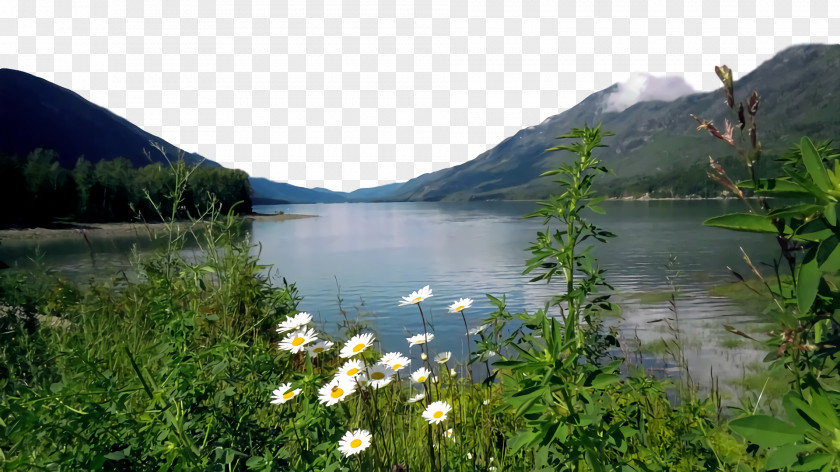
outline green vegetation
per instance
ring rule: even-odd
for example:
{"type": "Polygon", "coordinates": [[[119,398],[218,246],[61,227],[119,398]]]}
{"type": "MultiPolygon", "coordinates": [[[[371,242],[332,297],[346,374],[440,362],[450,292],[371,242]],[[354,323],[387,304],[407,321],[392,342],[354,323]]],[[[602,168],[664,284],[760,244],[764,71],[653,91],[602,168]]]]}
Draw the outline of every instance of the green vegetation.
{"type": "Polygon", "coordinates": [[[201,166],[192,168],[179,206],[173,209],[171,197],[175,183],[176,167],[186,165],[180,160],[167,167],[155,163],[136,169],[127,159],[102,160],[94,164],[80,156],[73,169],[65,169],[59,165],[56,154],[51,150],[37,149],[24,158],[0,155],[0,200],[4,202],[4,209],[0,214],[0,227],[18,226],[27,227],[53,224],[58,221],[97,222],[129,221],[138,218],[147,221],[160,221],[161,217],[185,218],[203,213],[212,205],[218,205],[224,214],[236,205],[236,212],[251,212],[248,175],[242,171],[201,166]]]}
{"type": "MultiPolygon", "coordinates": [[[[837,154],[804,138],[798,150],[783,159],[784,178],[760,179],[751,165],[761,156],[756,138],[742,155],[750,180],[736,182],[713,160],[716,180],[755,208],[747,213],[725,215],[706,221],[711,226],[766,233],[781,243],[769,277],[751,265],[769,297],[765,311],[775,324],[775,335],[766,342],[772,385],[759,366],[745,366],[744,384],[754,389],[725,411],[716,388],[704,395],[691,380],[682,350],[696,341],[681,339],[674,289],[667,298],[673,316],[665,321],[674,338],[662,344],[681,370],[677,385],[652,376],[620,356],[618,331],[607,328],[602,319],[618,310],[610,300],[611,288],[590,246],[616,236],[586,219],[589,210],[600,212],[596,180],[609,171],[595,155],[606,132],[585,126],[560,137],[566,143],[551,150],[571,152],[571,160],[546,173],[561,191],[530,216],[544,219],[525,269],[534,281],[560,281],[559,294],[534,313],[509,313],[504,297],[487,296],[495,309],[479,327],[468,327],[464,314],[473,301],[461,298],[448,311],[461,314],[473,348],[463,366],[457,365],[426,330],[425,312],[433,292],[428,286],[403,298],[404,312],[418,314],[425,331],[409,338],[409,349],[419,350],[419,366],[399,352],[379,352],[375,335],[361,322],[344,316],[337,337],[317,331],[309,314],[298,312],[295,285],[273,283],[245,238],[237,233],[237,218],[212,204],[199,216],[208,223],[193,233],[201,254],[187,258],[182,250],[187,236],[171,219],[184,204],[195,169],[174,165],[167,214],[156,201],[152,206],[165,221],[169,244],[153,256],[133,261],[138,278],[118,277],[81,288],[55,275],[4,271],[0,280],[0,462],[5,470],[320,470],[549,471],[840,470],[838,352],[840,292],[830,276],[840,270],[839,226],[836,209],[840,188],[837,154]],[[747,199],[749,188],[759,195],[784,193],[799,200],[776,210],[766,200],[747,199]],[[778,395],[785,414],[778,418],[766,396],[778,395]],[[483,382],[472,376],[477,370],[487,371],[483,382]]],[[[755,92],[739,116],[753,139],[758,97],[755,92]]],[[[735,109],[730,72],[719,69],[729,105],[735,109]]],[[[731,127],[721,134],[709,121],[697,120],[716,137],[731,144],[731,127]]],[[[729,326],[730,332],[756,343],[750,334],[729,326]]]]}

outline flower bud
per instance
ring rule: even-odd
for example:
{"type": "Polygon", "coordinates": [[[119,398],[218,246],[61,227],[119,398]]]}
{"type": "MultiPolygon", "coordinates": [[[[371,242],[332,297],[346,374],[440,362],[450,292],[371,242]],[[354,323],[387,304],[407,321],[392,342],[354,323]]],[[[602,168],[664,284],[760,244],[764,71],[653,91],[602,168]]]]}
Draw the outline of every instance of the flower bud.
{"type": "Polygon", "coordinates": [[[421,353],[421,360],[425,361],[429,358],[428,357],[425,353],[421,353]]]}

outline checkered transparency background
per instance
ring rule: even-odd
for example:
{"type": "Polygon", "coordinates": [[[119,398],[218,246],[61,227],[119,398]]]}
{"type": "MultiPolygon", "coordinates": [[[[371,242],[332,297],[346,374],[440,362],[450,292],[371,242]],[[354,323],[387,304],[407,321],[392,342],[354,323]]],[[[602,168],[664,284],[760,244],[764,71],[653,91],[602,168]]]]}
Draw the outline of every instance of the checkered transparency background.
{"type": "Polygon", "coordinates": [[[250,174],[310,187],[320,186],[345,191],[398,181],[467,161],[521,129],[571,107],[590,94],[637,73],[683,76],[697,91],[717,88],[712,66],[725,63],[741,76],[789,45],[812,42],[837,44],[840,33],[840,2],[833,0],[798,1],[730,0],[690,1],[511,1],[293,0],[218,1],[208,0],[78,1],[4,0],[0,9],[0,66],[29,72],[72,90],[174,144],[250,174]]]}

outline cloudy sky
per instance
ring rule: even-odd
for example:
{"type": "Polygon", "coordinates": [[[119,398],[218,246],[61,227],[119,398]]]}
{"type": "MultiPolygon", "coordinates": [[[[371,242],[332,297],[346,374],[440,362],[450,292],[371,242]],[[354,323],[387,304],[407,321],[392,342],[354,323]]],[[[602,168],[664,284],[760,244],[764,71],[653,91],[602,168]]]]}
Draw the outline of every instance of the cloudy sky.
{"type": "Polygon", "coordinates": [[[531,2],[473,1],[326,0],[258,1],[79,1],[5,0],[0,11],[0,67],[20,69],[64,86],[174,144],[250,174],[297,185],[346,191],[398,181],[468,161],[521,129],[571,107],[586,96],[620,81],[627,83],[609,104],[618,110],[640,99],[675,97],[690,90],[707,91],[718,88],[713,66],[727,63],[740,77],[791,44],[840,42],[840,3],[832,0],[720,1],[535,1],[531,2]]]}

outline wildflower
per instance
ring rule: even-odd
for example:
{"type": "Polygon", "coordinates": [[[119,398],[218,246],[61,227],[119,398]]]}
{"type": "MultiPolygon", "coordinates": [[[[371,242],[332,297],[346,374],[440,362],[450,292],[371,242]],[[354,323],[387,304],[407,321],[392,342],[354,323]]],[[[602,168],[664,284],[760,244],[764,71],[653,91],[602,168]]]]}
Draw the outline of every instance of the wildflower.
{"type": "Polygon", "coordinates": [[[444,435],[448,440],[449,438],[452,442],[456,442],[455,441],[454,433],[452,428],[448,428],[444,433],[444,435]]]}
{"type": "Polygon", "coordinates": [[[402,301],[400,302],[399,306],[403,306],[413,304],[417,304],[428,298],[432,297],[432,291],[428,285],[417,291],[413,291],[410,295],[406,297],[402,297],[402,301]]]}
{"type": "Polygon", "coordinates": [[[473,300],[469,298],[462,298],[452,304],[448,307],[450,313],[460,312],[466,309],[471,307],[473,300]]]}
{"type": "Polygon", "coordinates": [[[430,333],[426,333],[422,334],[418,334],[405,339],[409,342],[409,347],[426,343],[432,341],[434,338],[434,334],[430,333]]]}
{"type": "Polygon", "coordinates": [[[282,350],[287,350],[294,354],[303,351],[306,345],[316,340],[317,338],[316,332],[312,329],[305,328],[294,332],[286,336],[283,340],[279,342],[279,348],[282,350]]]}
{"type": "Polygon", "coordinates": [[[489,324],[483,324],[479,326],[472,329],[468,330],[469,335],[476,335],[484,330],[489,327],[489,324]]]}
{"type": "Polygon", "coordinates": [[[360,429],[352,431],[347,431],[343,436],[339,442],[338,449],[345,457],[356,454],[370,446],[371,442],[372,436],[368,431],[360,429]]]}
{"type": "Polygon", "coordinates": [[[468,460],[472,460],[473,458],[473,457],[472,453],[468,452],[466,456],[468,460]]]}
{"type": "Polygon", "coordinates": [[[453,378],[457,377],[457,371],[453,368],[451,368],[450,371],[450,376],[453,378]]]}
{"type": "Polygon", "coordinates": [[[421,354],[420,356],[422,361],[424,361],[428,360],[428,357],[425,352],[421,352],[421,354]]]}
{"type": "Polygon", "coordinates": [[[271,403],[276,404],[282,404],[287,402],[300,393],[301,389],[291,389],[291,383],[284,383],[272,392],[272,398],[271,403]]]}
{"type": "Polygon", "coordinates": [[[301,312],[291,316],[287,317],[284,321],[278,324],[277,331],[278,333],[282,333],[289,331],[296,330],[306,325],[312,321],[312,317],[309,313],[305,312],[301,312]]]}
{"type": "Polygon", "coordinates": [[[422,415],[430,424],[440,423],[446,420],[446,416],[451,409],[451,407],[447,402],[437,401],[430,404],[425,410],[422,415]]]}
{"type": "Polygon", "coordinates": [[[339,377],[334,379],[319,389],[319,401],[327,406],[330,406],[342,401],[349,395],[355,391],[355,384],[348,379],[339,377]]]}
{"type": "Polygon", "coordinates": [[[443,352],[436,355],[434,361],[439,364],[444,364],[450,360],[451,356],[451,352],[443,352]]]}
{"type": "Polygon", "coordinates": [[[408,403],[414,403],[419,401],[425,398],[425,392],[422,392],[418,394],[409,399],[408,398],[408,403]]]}
{"type": "Polygon", "coordinates": [[[308,354],[309,352],[310,357],[315,358],[319,354],[331,348],[335,344],[330,341],[324,340],[325,341],[320,341],[311,346],[307,348],[308,354]]]}
{"type": "Polygon", "coordinates": [[[358,360],[348,360],[344,365],[340,367],[338,373],[337,371],[336,377],[347,379],[351,379],[361,372],[362,362],[358,360]]]}
{"type": "Polygon", "coordinates": [[[412,373],[411,376],[412,380],[418,383],[422,383],[426,381],[429,377],[430,371],[424,367],[421,368],[412,373]]]}
{"type": "Polygon", "coordinates": [[[401,370],[411,362],[407,357],[400,355],[399,356],[392,358],[390,363],[385,365],[388,365],[393,371],[397,371],[401,370]]]}
{"type": "Polygon", "coordinates": [[[379,362],[382,364],[390,366],[396,358],[397,359],[403,357],[402,353],[396,352],[390,352],[383,355],[379,362]]]}
{"type": "Polygon", "coordinates": [[[355,376],[353,380],[355,380],[356,384],[360,387],[364,388],[371,384],[371,382],[368,376],[364,372],[355,376]]]}
{"type": "Polygon", "coordinates": [[[391,382],[394,375],[394,371],[390,366],[379,363],[368,370],[367,376],[370,380],[373,387],[377,389],[383,387],[391,382]]]}
{"type": "Polygon", "coordinates": [[[373,343],[374,338],[371,333],[365,333],[351,337],[341,350],[339,355],[343,358],[351,357],[362,352],[373,343]]]}

